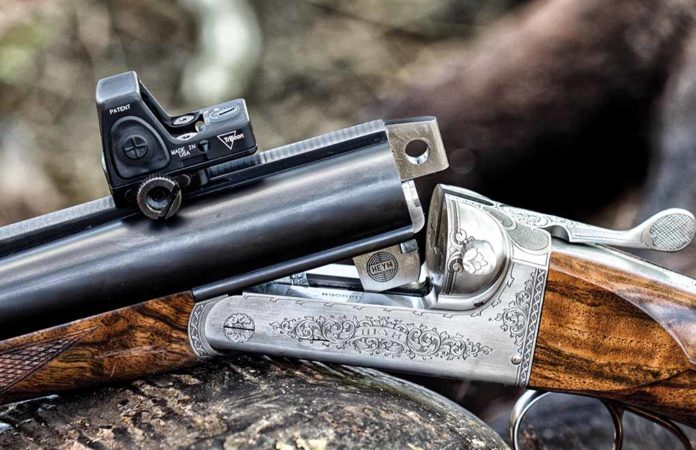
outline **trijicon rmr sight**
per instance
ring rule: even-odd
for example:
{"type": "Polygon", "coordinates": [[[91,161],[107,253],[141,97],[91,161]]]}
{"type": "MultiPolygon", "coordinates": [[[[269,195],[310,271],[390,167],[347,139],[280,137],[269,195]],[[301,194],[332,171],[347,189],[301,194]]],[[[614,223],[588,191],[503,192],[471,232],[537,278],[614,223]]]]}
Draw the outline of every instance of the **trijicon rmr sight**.
{"type": "Polygon", "coordinates": [[[120,207],[137,207],[147,216],[153,219],[165,219],[177,213],[184,196],[200,192],[204,186],[212,188],[211,173],[206,169],[255,152],[257,147],[244,99],[237,99],[177,116],[169,115],[140,81],[135,72],[128,72],[99,80],[96,95],[103,149],[103,167],[116,205],[120,207]]]}

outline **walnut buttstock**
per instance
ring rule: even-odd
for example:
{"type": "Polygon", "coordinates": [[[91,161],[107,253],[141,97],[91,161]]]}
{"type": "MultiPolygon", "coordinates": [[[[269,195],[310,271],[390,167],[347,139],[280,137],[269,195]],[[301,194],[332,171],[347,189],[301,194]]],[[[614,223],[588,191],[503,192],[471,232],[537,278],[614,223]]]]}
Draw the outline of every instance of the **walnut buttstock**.
{"type": "Polygon", "coordinates": [[[50,394],[103,382],[131,379],[188,365],[196,362],[198,358],[190,346],[187,329],[189,317],[194,304],[193,296],[187,292],[157,299],[0,342],[0,403],[6,403],[50,394]]]}
{"type": "MultiPolygon", "coordinates": [[[[665,306],[674,305],[680,308],[696,308],[696,295],[663,283],[596,262],[560,252],[552,254],[540,326],[530,379],[530,386],[539,389],[582,394],[617,400],[631,405],[667,416],[691,426],[696,426],[696,368],[674,338],[658,323],[631,302],[651,306],[661,303],[665,306]]],[[[679,324],[684,332],[693,337],[696,332],[696,325],[690,322],[679,324]]]]}

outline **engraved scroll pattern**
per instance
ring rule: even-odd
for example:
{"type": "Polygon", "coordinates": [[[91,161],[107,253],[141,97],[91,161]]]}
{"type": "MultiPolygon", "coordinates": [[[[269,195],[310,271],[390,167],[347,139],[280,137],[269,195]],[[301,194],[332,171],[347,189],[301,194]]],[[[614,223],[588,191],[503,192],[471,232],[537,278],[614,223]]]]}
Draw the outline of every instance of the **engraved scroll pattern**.
{"type": "Polygon", "coordinates": [[[560,217],[517,208],[505,205],[501,205],[501,209],[513,217],[517,221],[525,225],[540,228],[548,227],[554,225],[566,226],[573,228],[584,225],[574,221],[560,217]]]}
{"type": "Polygon", "coordinates": [[[190,343],[192,348],[197,355],[198,356],[203,359],[212,357],[213,355],[206,347],[203,343],[205,338],[202,332],[203,323],[202,322],[202,315],[206,305],[198,303],[194,305],[189,321],[188,332],[190,343]]]}
{"type": "Polygon", "coordinates": [[[453,336],[446,332],[422,325],[417,325],[384,316],[362,318],[342,316],[308,316],[300,319],[285,319],[280,322],[274,322],[270,324],[273,329],[280,333],[302,342],[319,343],[324,346],[342,350],[350,349],[356,352],[397,358],[402,357],[413,359],[419,358],[424,360],[438,358],[449,360],[470,358],[489,354],[492,349],[477,342],[472,341],[457,334],[453,336]]]}
{"type": "Polygon", "coordinates": [[[447,266],[452,272],[465,272],[469,274],[476,274],[489,264],[477,247],[470,244],[476,240],[473,236],[469,236],[464,229],[458,229],[452,236],[452,240],[455,244],[451,250],[448,257],[447,266]]]}
{"type": "Polygon", "coordinates": [[[543,299],[547,271],[542,269],[535,269],[527,281],[523,290],[517,293],[504,310],[496,316],[493,320],[502,322],[500,328],[504,331],[508,331],[509,335],[519,347],[519,354],[523,357],[517,376],[517,384],[523,386],[527,384],[533,356],[543,299]]]}

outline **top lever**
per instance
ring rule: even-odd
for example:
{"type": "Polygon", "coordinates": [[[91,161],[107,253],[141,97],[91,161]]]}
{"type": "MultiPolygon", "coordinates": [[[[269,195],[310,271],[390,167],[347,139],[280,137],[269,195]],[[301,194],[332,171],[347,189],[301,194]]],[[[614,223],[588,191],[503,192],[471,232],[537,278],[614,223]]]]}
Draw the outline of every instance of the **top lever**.
{"type": "Polygon", "coordinates": [[[494,205],[508,214],[515,220],[525,225],[546,230],[554,237],[561,239],[570,243],[583,244],[596,244],[626,248],[646,249],[669,252],[679,251],[687,246],[693,239],[696,232],[696,220],[691,212],[678,208],[672,208],[661,211],[655,214],[636,226],[628,230],[613,230],[583,223],[548,214],[541,213],[498,203],[482,195],[467,189],[457,188],[460,193],[473,200],[494,205]]]}
{"type": "Polygon", "coordinates": [[[690,212],[682,209],[675,208],[667,209],[657,213],[638,225],[628,230],[613,230],[586,224],[550,215],[542,214],[522,209],[505,206],[505,210],[517,220],[526,224],[547,230],[553,236],[571,243],[598,244],[627,248],[647,249],[670,252],[681,250],[689,244],[693,238],[696,230],[696,221],[690,212]]]}

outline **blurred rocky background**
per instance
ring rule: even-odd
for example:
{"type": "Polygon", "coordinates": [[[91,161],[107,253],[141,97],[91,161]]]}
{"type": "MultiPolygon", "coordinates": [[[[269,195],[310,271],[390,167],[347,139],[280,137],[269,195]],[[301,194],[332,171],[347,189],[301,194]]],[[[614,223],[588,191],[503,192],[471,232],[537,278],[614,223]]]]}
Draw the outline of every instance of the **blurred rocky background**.
{"type": "Polygon", "coordinates": [[[99,78],[134,69],[168,110],[178,113],[244,95],[248,102],[257,136],[264,149],[356,123],[365,107],[374,107],[386,101],[383,87],[394,83],[405,67],[436,42],[452,40],[463,44],[466,38],[514,5],[509,1],[459,3],[447,1],[295,1],[275,0],[252,2],[236,0],[131,1],[3,0],[0,12],[0,208],[0,222],[8,223],[108,194],[100,167],[100,140],[94,100],[94,88],[99,78]]]}
{"type": "MultiPolygon", "coordinates": [[[[243,95],[247,100],[258,141],[265,149],[378,117],[437,115],[450,156],[451,169],[420,187],[440,181],[461,185],[508,203],[624,229],[665,207],[680,206],[696,212],[696,37],[694,26],[696,4],[691,0],[487,0],[350,0],[195,0],[165,1],[0,0],[0,224],[9,223],[108,194],[100,164],[101,147],[93,93],[98,78],[133,69],[170,112],[183,112],[243,95]]],[[[516,390],[477,384],[418,380],[466,406],[501,430],[516,390]]],[[[574,439],[562,434],[570,403],[556,402],[547,417],[546,431],[533,436],[540,447],[574,439]]],[[[677,255],[644,254],[649,259],[696,276],[696,253],[693,248],[677,255]]],[[[630,448],[641,448],[645,438],[639,433],[630,448]]],[[[598,417],[590,411],[580,417],[598,417]]]]}

